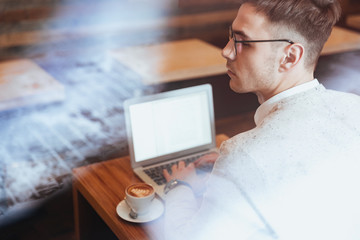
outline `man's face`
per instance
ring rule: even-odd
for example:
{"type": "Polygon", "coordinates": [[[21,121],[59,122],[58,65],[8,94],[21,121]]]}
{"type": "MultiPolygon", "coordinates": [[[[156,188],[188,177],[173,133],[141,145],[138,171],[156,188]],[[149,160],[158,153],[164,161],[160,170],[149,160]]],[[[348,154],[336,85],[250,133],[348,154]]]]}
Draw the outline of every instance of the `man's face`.
{"type": "MultiPolygon", "coordinates": [[[[236,47],[237,49],[236,54],[234,50],[234,41],[230,40],[224,49],[222,54],[227,60],[228,75],[231,77],[230,86],[232,90],[239,93],[254,92],[259,96],[259,94],[265,96],[271,94],[276,84],[276,76],[279,63],[277,63],[277,59],[278,51],[272,47],[272,43],[251,43],[247,44],[237,43],[236,47]]],[[[261,13],[257,13],[253,5],[245,3],[241,6],[235,19],[232,25],[233,32],[236,40],[255,40],[272,39],[269,29],[270,25],[265,15],[261,13]]]]}

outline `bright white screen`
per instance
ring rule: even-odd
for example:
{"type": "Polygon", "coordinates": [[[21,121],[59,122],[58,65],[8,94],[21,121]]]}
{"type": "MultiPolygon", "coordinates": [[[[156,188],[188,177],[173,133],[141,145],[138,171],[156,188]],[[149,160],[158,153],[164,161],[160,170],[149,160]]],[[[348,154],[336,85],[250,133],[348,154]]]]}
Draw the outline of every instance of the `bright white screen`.
{"type": "Polygon", "coordinates": [[[135,158],[136,162],[145,160],[175,152],[211,143],[211,134],[210,115],[207,102],[208,98],[206,92],[191,94],[149,102],[132,105],[129,109],[130,115],[135,158]]]}

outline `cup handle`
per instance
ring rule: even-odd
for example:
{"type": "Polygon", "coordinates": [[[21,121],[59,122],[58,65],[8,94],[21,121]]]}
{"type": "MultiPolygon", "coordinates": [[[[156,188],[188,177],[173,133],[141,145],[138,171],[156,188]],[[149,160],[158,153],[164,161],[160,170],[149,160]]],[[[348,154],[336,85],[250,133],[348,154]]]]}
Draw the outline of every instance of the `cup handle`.
{"type": "Polygon", "coordinates": [[[127,201],[125,196],[124,200],[128,207],[129,207],[130,211],[129,216],[134,219],[136,219],[138,215],[136,211],[132,208],[128,202],[127,201]]]}
{"type": "Polygon", "coordinates": [[[127,206],[132,210],[133,210],[131,206],[128,202],[126,197],[124,197],[124,200],[127,206]]]}

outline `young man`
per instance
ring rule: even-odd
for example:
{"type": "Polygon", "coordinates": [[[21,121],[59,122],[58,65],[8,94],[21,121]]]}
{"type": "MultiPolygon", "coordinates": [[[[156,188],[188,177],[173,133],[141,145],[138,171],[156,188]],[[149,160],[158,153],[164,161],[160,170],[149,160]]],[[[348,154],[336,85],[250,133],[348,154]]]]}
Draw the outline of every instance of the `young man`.
{"type": "Polygon", "coordinates": [[[219,156],[207,156],[188,166],[183,163],[172,167],[172,175],[165,171],[164,175],[169,182],[167,188],[165,225],[166,239],[254,239],[258,240],[263,239],[360,239],[360,189],[358,185],[360,179],[360,96],[327,90],[314,78],[313,73],[322,48],[330,34],[333,26],[340,17],[340,9],[337,0],[244,0],[230,29],[229,42],[223,50],[223,55],[226,59],[231,89],[239,93],[252,92],[256,94],[260,105],[255,114],[256,128],[229,139],[222,145],[219,156]],[[215,161],[213,170],[207,182],[207,189],[199,206],[196,198],[198,178],[194,170],[195,166],[215,161]]]}

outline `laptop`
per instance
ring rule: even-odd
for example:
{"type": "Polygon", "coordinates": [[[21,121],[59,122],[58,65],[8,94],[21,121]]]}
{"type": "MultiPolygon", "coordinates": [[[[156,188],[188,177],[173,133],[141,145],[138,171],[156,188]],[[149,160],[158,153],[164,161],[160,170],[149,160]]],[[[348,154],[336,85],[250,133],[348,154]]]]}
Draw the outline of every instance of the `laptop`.
{"type": "Polygon", "coordinates": [[[213,102],[212,89],[210,83],[197,86],[150,95],[132,98],[124,101],[124,109],[131,165],[136,175],[140,177],[143,181],[150,184],[154,187],[156,192],[160,197],[164,196],[163,190],[166,182],[161,170],[165,168],[170,170],[171,165],[183,159],[187,164],[201,156],[211,152],[217,151],[216,146],[213,102]]]}

